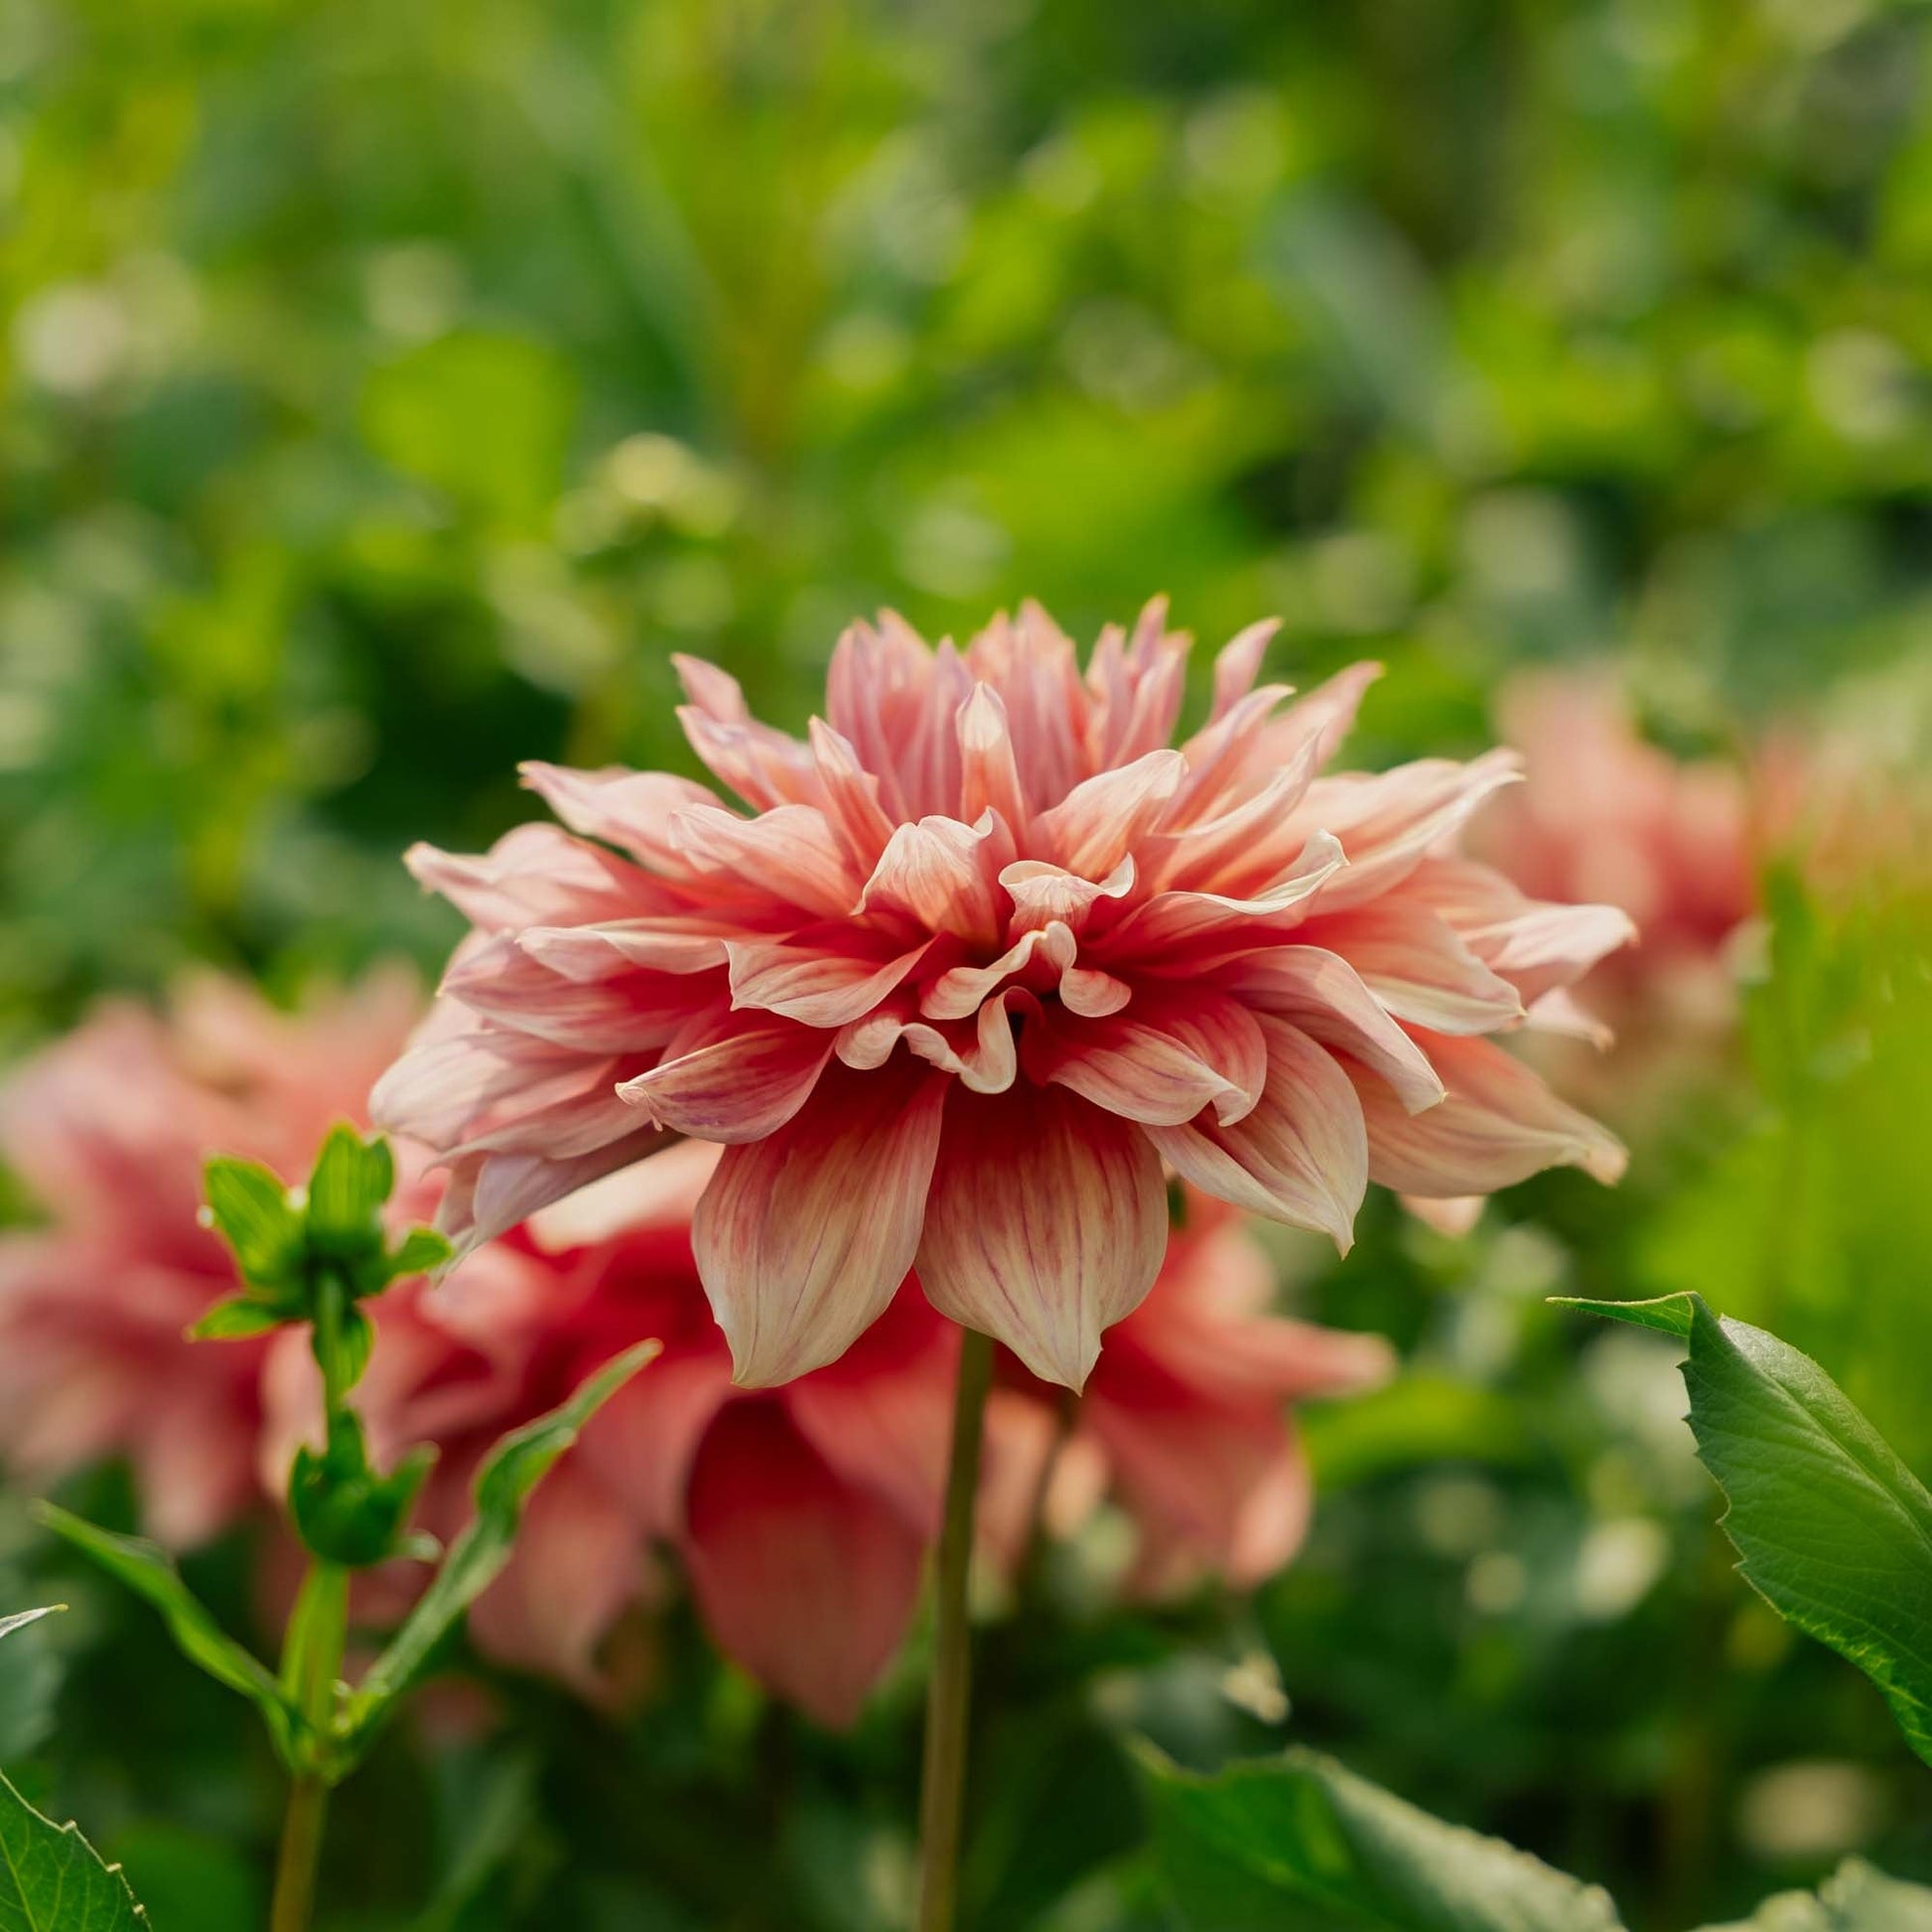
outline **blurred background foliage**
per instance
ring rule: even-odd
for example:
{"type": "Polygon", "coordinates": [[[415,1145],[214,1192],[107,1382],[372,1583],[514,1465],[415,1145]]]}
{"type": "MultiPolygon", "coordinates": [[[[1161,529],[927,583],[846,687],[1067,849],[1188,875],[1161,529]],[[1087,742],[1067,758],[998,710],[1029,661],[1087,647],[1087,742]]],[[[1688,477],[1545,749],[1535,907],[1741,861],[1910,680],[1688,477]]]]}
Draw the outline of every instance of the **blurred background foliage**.
{"type": "MultiPolygon", "coordinates": [[[[936,634],[1031,594],[1083,636],[1161,589],[1208,641],[1269,611],[1288,620],[1274,662],[1303,682],[1358,654],[1388,662],[1357,749],[1365,759],[1477,746],[1511,667],[1614,652],[1663,743],[1719,752],[1849,705],[1923,721],[1932,579],[1932,16],[1881,0],[1367,0],[1360,6],[1100,0],[0,0],[0,1049],[25,1050],[110,988],[157,989],[191,960],[249,969],[279,989],[400,949],[431,968],[454,935],[396,863],[414,837],[473,848],[527,812],[512,771],[521,757],[691,766],[670,719],[672,649],[719,657],[769,717],[802,723],[841,623],[886,603],[936,634]]],[[[1721,1916],[1861,1849],[1902,1873],[1932,1874],[1925,1789],[1868,1686],[1785,1630],[1730,1578],[1665,1347],[1556,1315],[1544,1295],[1693,1289],[1815,1351],[1923,1470],[1932,1470],[1925,1100],[1932,1078],[1924,906],[1821,903],[1784,879],[1731,1079],[1676,1110],[1614,1195],[1566,1176],[1516,1191],[1458,1245],[1377,1206],[1345,1265],[1287,1244],[1283,1267],[1305,1308],[1396,1337],[1409,1369],[1390,1392],[1309,1422],[1324,1497],[1310,1552],[1252,1605],[1205,1597],[1157,1615],[1107,1609],[1104,1549],[1059,1552],[1029,1622],[991,1628],[971,1917],[982,1932],[1117,1932],[1164,1923],[1132,1857],[1140,1829],[1116,1736],[1136,1725],[1195,1763],[1304,1736],[1406,1795],[1607,1882],[1645,1929],[1721,1916]]],[[[846,1741],[767,1710],[676,1623],[658,1636],[660,1692],[628,1726],[512,1681],[500,1735],[439,1710],[345,1801],[334,1927],[891,1928],[905,1897],[917,1657],[846,1741]]],[[[13,1638],[0,1679],[0,1757],[129,1862],[164,1932],[252,1926],[278,1790],[242,1720],[172,1660],[141,1612],[62,1571],[77,1614],[13,1638]]],[[[41,1600],[52,1562],[12,1515],[0,1527],[5,1602],[41,1600]]],[[[245,1558],[228,1548],[196,1568],[239,1626],[250,1617],[245,1558]]]]}

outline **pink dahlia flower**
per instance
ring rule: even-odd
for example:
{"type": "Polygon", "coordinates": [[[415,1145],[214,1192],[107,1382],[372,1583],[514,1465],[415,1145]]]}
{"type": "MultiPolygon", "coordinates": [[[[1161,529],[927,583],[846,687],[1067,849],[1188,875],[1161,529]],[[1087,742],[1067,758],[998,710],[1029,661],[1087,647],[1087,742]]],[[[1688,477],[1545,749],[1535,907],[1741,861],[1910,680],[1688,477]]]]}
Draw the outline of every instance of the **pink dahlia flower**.
{"type": "Polygon", "coordinates": [[[682,661],[691,744],[748,812],[677,776],[531,765],[525,775],[571,830],[525,825],[479,859],[417,849],[411,865],[474,921],[425,1037],[378,1086],[377,1118],[434,1146],[452,1169],[445,1224],[467,1243],[483,1239],[675,1133],[728,1145],[696,1213],[698,1264],[743,1385],[774,1385],[835,1360],[887,1309],[912,1266],[939,1311],[999,1338],[1041,1377],[1078,1388],[1097,1359],[1101,1334],[1147,1295],[1166,1248],[1165,1169],[1225,1200],[1347,1241],[1368,1179],[1432,1197],[1481,1194],[1560,1162],[1614,1176],[1622,1151],[1491,1039],[1629,934],[1620,912],[1528,901],[1497,874],[1451,856],[1462,821],[1516,770],[1512,757],[1418,761],[1381,774],[1319,775],[1374,671],[1358,666],[1291,706],[1285,686],[1254,684],[1271,626],[1246,630],[1218,655],[1209,721],[1172,750],[1187,648],[1154,605],[1129,635],[1109,628],[1082,674],[1072,644],[1035,606],[935,652],[896,618],[846,633],[831,663],[826,715],[801,742],[752,720],[736,683],[709,664],[682,661]]]}
{"type": "Polygon", "coordinates": [[[171,1546],[202,1543],[254,1504],[263,1342],[189,1343],[184,1330],[237,1285],[226,1248],[197,1222],[204,1160],[215,1151],[242,1154],[287,1173],[306,1170],[331,1122],[361,1115],[369,1083],[401,1046],[419,1004],[408,976],[371,980],[356,993],[313,1002],[300,1016],[279,1014],[246,989],[210,976],[190,982],[166,1019],[131,1003],[110,1005],[14,1074],[0,1096],[0,1151],[51,1218],[42,1227],[0,1235],[0,1449],[19,1472],[39,1482],[114,1454],[132,1464],[147,1529],[171,1546]]]}

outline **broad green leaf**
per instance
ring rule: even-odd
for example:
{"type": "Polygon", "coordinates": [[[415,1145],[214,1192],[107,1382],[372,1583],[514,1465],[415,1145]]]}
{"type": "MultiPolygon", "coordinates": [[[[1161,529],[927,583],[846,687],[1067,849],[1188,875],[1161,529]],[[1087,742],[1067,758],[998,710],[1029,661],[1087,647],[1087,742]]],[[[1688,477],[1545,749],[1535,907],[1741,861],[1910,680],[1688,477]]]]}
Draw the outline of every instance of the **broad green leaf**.
{"type": "Polygon", "coordinates": [[[268,1668],[219,1628],[208,1609],[190,1591],[169,1554],[153,1543],[108,1532],[51,1504],[42,1503],[36,1512],[43,1523],[159,1610],[182,1653],[217,1681],[251,1701],[263,1717],[278,1753],[291,1767],[301,1764],[309,1728],[268,1668]]]}
{"type": "Polygon", "coordinates": [[[1705,1928],[1705,1932],[1932,1932],[1932,1890],[1890,1878],[1861,1860],[1848,1861],[1816,1893],[1783,1893],[1766,1900],[1749,1920],[1705,1928]]]}
{"type": "Polygon", "coordinates": [[[387,1141],[378,1135],[366,1141],[346,1124],[337,1124],[328,1134],[308,1181],[306,1223],[311,1251],[352,1267],[381,1253],[383,1244],[381,1213],[394,1184],[393,1159],[387,1141]]]}
{"type": "Polygon", "coordinates": [[[352,1763],[399,1698],[424,1671],[440,1643],[507,1563],[526,1500],[600,1408],[639,1370],[661,1353],[661,1343],[650,1339],[632,1347],[591,1376],[562,1407],[501,1439],[483,1461],[475,1484],[475,1517],[454,1542],[430,1586],[349,1701],[345,1728],[345,1764],[352,1763]]]}
{"type": "Polygon", "coordinates": [[[0,1932],[147,1932],[148,1921],[117,1866],[106,1865],[73,1825],[58,1826],[28,1804],[4,1776],[0,1776],[0,1932]]]}
{"type": "Polygon", "coordinates": [[[249,1284],[273,1290],[283,1286],[302,1258],[303,1223],[280,1178],[261,1164],[219,1156],[207,1162],[204,1173],[208,1221],[232,1249],[240,1274],[249,1284]]]}
{"type": "Polygon", "coordinates": [[[51,1604],[0,1617],[0,1639],[51,1614],[63,1611],[68,1607],[64,1604],[51,1604]]]}
{"type": "Polygon", "coordinates": [[[369,1464],[364,1431],[356,1415],[345,1409],[332,1420],[327,1447],[320,1454],[305,1446],[298,1449],[291,1474],[289,1496],[291,1514],[305,1546],[316,1555],[348,1569],[366,1569],[401,1555],[411,1512],[438,1452],[432,1445],[418,1446],[387,1475],[379,1475],[369,1464]]]}
{"type": "Polygon", "coordinates": [[[1149,1748],[1140,1753],[1153,1817],[1156,1864],[1188,1932],[1622,1932],[1610,1897],[1503,1843],[1437,1820],[1312,1751],[1294,1748],[1278,1758],[1235,1764],[1210,1777],[1184,1771],[1149,1748]]]}
{"type": "Polygon", "coordinates": [[[1729,1501],[1722,1524],[1739,1554],[1741,1575],[1788,1620],[1856,1663],[1880,1689],[1913,1749],[1932,1763],[1932,1496],[1816,1363],[1761,1328],[1716,1316],[1698,1295],[1683,1295],[1656,1304],[1578,1303],[1591,1311],[1684,1335],[1690,1347],[1684,1370],[1699,1452],[1729,1501]]]}

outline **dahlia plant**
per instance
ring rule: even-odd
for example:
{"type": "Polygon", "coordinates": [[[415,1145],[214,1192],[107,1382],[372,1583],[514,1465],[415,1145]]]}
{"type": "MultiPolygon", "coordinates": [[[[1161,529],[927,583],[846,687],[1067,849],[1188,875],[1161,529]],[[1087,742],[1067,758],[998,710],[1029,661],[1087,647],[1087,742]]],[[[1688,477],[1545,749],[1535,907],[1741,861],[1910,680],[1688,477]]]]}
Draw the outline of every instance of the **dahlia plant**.
{"type": "Polygon", "coordinates": [[[962,1326],[928,1733],[922,1927],[950,1925],[964,1745],[967,1557],[994,1341],[1043,1381],[1081,1389],[1110,1329],[1148,1296],[1168,1245],[1168,1173],[1229,1203],[1347,1242],[1370,1178],[1423,1200],[1464,1201],[1561,1163],[1614,1179],[1622,1149],[1490,1037],[1531,1023],[1574,1024],[1563,990],[1632,931],[1615,907],[1537,902],[1454,847],[1468,815],[1518,772],[1510,754],[1325,775],[1375,669],[1357,665],[1301,699],[1257,679],[1273,625],[1244,630],[1215,659],[1208,719],[1173,748],[1188,646],[1155,602],[1129,632],[1108,628],[1082,671],[1073,644],[1035,605],[935,651],[894,616],[847,631],[830,662],[826,711],[801,741],[758,722],[721,669],[680,659],[692,749],[746,809],[672,774],[528,765],[524,776],[567,827],[524,825],[476,859],[417,848],[411,866],[473,921],[419,1039],[375,1090],[376,1119],[433,1147],[451,1173],[440,1223],[464,1251],[680,1135],[725,1145],[693,1219],[697,1266],[743,1386],[780,1385],[838,1359],[890,1308],[909,1269],[936,1310],[962,1326]]]}

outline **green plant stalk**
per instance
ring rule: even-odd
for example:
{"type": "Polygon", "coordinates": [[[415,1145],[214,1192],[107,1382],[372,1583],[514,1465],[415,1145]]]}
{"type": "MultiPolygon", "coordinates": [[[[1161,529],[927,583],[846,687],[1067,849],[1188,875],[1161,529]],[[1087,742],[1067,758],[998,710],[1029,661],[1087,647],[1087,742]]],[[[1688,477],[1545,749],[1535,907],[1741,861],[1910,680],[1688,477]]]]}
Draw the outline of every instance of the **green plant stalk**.
{"type": "MultiPolygon", "coordinates": [[[[289,1690],[319,1742],[328,1737],[334,1725],[337,1690],[346,1639],[349,1574],[340,1566],[313,1560],[290,1623],[284,1674],[289,1690]]],[[[307,1932],[311,1920],[330,1786],[321,1768],[313,1767],[296,1774],[291,1786],[277,1865],[270,1932],[307,1932]]]]}
{"type": "MultiPolygon", "coordinates": [[[[282,1675],[286,1690],[310,1725],[316,1749],[324,1747],[335,1728],[337,1694],[346,1643],[349,1572],[337,1565],[312,1557],[286,1635],[282,1675]]],[[[312,1917],[331,1785],[319,1764],[298,1773],[292,1781],[278,1858],[269,1932],[308,1932],[312,1917]]],[[[314,1343],[323,1376],[325,1433],[334,1425],[347,1397],[341,1338],[345,1294],[332,1273],[319,1286],[314,1343]]]]}
{"type": "Polygon", "coordinates": [[[968,1329],[963,1335],[956,1388],[944,1515],[936,1562],[934,1657],[928,1693],[921,1798],[921,1865],[918,1932],[951,1932],[956,1916],[968,1736],[970,1670],[969,1579],[985,1410],[992,1372],[993,1344],[988,1336],[968,1329]]]}

